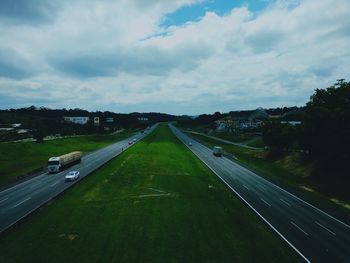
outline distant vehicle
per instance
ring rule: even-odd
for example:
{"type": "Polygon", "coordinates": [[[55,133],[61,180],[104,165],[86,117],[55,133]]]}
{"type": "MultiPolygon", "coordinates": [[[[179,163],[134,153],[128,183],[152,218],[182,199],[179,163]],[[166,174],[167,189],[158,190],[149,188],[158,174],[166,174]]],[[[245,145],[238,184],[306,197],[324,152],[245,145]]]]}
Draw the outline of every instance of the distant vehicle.
{"type": "Polygon", "coordinates": [[[191,146],[192,146],[192,142],[189,142],[188,145],[191,146]]]}
{"type": "Polygon", "coordinates": [[[71,171],[65,176],[65,180],[68,181],[74,181],[79,178],[80,174],[80,172],[78,171],[71,171]]]}
{"type": "Polygon", "coordinates": [[[48,169],[49,173],[52,173],[59,172],[66,167],[74,164],[77,163],[81,162],[81,158],[82,154],[80,151],[77,151],[56,157],[53,157],[49,158],[48,163],[48,169]]]}
{"type": "Polygon", "coordinates": [[[133,141],[129,141],[128,143],[129,145],[133,144],[133,141]]]}
{"type": "Polygon", "coordinates": [[[223,148],[219,146],[214,146],[213,149],[213,154],[218,157],[222,156],[223,152],[223,148]]]}
{"type": "Polygon", "coordinates": [[[134,137],[133,142],[136,142],[138,140],[135,138],[134,137]]]}

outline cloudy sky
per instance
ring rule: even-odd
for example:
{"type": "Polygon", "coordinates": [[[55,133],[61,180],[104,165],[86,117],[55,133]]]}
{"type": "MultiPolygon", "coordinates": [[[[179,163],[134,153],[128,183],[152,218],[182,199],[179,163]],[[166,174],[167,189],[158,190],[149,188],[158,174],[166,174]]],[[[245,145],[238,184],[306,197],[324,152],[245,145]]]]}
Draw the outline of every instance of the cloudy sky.
{"type": "Polygon", "coordinates": [[[236,110],[301,105],[308,101],[315,88],[326,88],[340,78],[350,79],[350,0],[258,0],[254,1],[234,0],[83,0],[70,1],[34,0],[0,0],[0,108],[18,108],[32,105],[54,108],[81,108],[89,110],[109,110],[117,112],[164,112],[174,114],[194,114],[236,110]]]}

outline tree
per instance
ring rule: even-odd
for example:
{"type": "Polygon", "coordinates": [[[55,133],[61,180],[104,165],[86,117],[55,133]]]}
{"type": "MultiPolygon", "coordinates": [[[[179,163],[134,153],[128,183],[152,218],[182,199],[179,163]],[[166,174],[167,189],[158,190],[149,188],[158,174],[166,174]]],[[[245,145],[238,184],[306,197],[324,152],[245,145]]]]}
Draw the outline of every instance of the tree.
{"type": "Polygon", "coordinates": [[[287,150],[291,148],[294,144],[296,139],[296,133],[295,128],[291,125],[287,123],[285,124],[276,121],[272,121],[264,124],[262,128],[262,137],[265,144],[269,146],[274,150],[287,150]]]}
{"type": "Polygon", "coordinates": [[[43,134],[42,130],[35,130],[33,133],[33,137],[36,141],[38,143],[43,143],[44,141],[44,132],[43,134]]]}
{"type": "Polygon", "coordinates": [[[301,143],[303,148],[313,154],[317,159],[330,161],[345,164],[350,160],[349,156],[350,148],[350,83],[341,79],[334,85],[326,89],[316,89],[315,93],[311,97],[305,108],[305,117],[301,127],[301,143]]]}

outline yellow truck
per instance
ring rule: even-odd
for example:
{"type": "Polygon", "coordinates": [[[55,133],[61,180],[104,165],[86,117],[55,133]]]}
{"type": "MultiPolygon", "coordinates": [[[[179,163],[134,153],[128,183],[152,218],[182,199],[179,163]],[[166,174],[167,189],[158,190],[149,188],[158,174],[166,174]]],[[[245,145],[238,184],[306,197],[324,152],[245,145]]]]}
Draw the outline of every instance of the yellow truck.
{"type": "Polygon", "coordinates": [[[53,157],[49,158],[48,163],[48,169],[49,173],[55,173],[59,172],[66,167],[77,163],[81,162],[82,153],[80,151],[76,151],[74,152],[73,152],[56,157],[53,157]]]}

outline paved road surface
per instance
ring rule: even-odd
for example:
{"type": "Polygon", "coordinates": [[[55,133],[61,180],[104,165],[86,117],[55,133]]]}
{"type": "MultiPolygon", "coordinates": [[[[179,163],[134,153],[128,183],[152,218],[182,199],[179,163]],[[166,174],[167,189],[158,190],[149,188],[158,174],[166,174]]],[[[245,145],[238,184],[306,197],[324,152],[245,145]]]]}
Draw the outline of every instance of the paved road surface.
{"type": "Polygon", "coordinates": [[[216,157],[212,154],[212,150],[189,137],[170,124],[170,127],[176,136],[201,160],[264,221],[306,261],[317,262],[350,262],[350,226],[336,219],[317,208],[311,205],[243,167],[231,160],[224,157],[216,157]],[[190,141],[193,146],[188,146],[190,141]]]}
{"type": "Polygon", "coordinates": [[[130,145],[127,143],[135,138],[138,141],[154,130],[157,125],[155,125],[145,133],[138,133],[129,138],[123,140],[82,157],[82,162],[56,174],[48,174],[47,172],[11,187],[0,192],[0,232],[2,232],[56,196],[74,184],[79,182],[83,178],[113,158],[122,153],[121,152],[134,144],[130,145]],[[80,171],[80,179],[73,182],[65,182],[64,178],[67,173],[72,170],[76,170],[80,171]]]}

